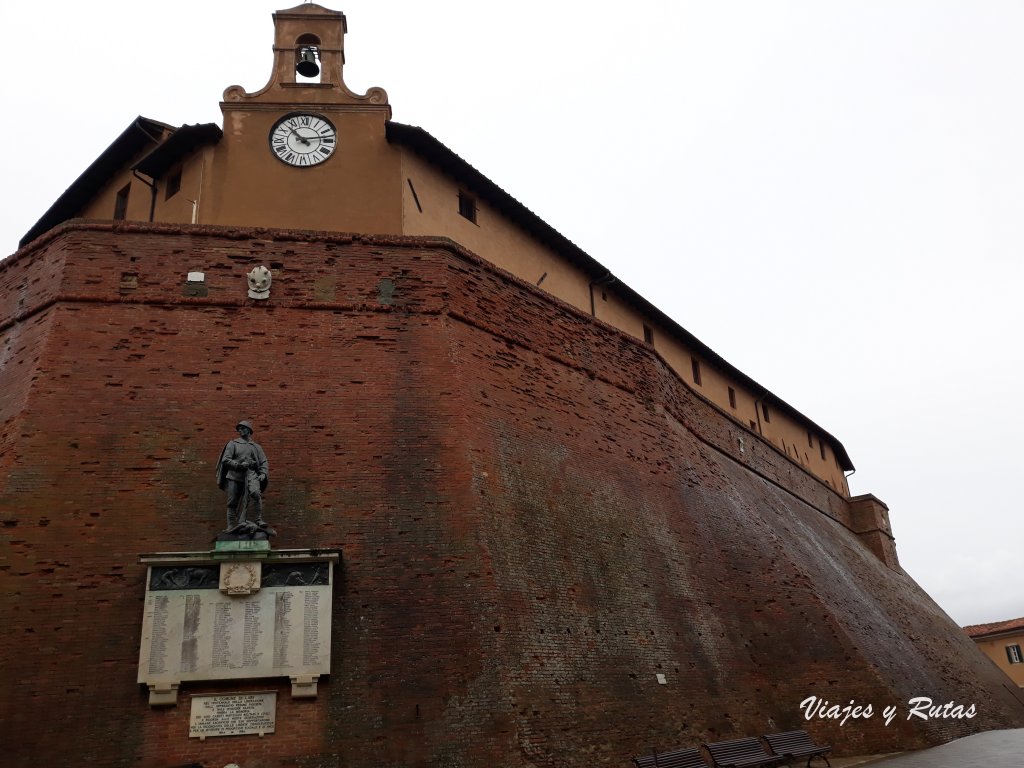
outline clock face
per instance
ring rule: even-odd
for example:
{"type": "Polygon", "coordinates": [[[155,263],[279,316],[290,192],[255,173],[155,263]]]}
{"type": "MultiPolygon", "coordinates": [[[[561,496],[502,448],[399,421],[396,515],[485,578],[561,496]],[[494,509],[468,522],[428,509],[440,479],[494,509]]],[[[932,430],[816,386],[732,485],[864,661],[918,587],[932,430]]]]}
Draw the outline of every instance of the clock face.
{"type": "Polygon", "coordinates": [[[333,124],[324,118],[313,114],[295,113],[284,117],[275,124],[271,131],[269,138],[271,151],[280,160],[289,165],[298,167],[318,165],[328,159],[337,147],[337,133],[333,124]]]}

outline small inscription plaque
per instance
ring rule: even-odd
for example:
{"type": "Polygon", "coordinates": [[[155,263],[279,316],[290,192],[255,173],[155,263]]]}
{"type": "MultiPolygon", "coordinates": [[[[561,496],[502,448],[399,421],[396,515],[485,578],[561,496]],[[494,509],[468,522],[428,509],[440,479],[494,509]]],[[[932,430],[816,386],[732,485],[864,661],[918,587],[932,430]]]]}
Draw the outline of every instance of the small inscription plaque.
{"type": "Polygon", "coordinates": [[[223,695],[197,695],[192,697],[189,732],[189,736],[203,740],[209,736],[223,736],[274,733],[276,723],[276,692],[223,695]]]}

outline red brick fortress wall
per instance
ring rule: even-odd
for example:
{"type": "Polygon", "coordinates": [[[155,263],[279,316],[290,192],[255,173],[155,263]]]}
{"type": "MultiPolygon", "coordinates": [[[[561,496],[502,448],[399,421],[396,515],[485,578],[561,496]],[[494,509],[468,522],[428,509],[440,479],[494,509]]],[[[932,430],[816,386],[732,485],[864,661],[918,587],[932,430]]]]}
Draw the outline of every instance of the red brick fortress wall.
{"type": "Polygon", "coordinates": [[[59,764],[74,754],[82,764],[157,768],[196,761],[206,766],[527,766],[622,765],[639,752],[801,727],[848,754],[922,746],[986,728],[1024,726],[1024,708],[1003,686],[1004,678],[899,566],[882,562],[886,550],[854,532],[885,526],[878,509],[852,505],[688,389],[649,348],[441,240],[355,237],[296,232],[73,223],[0,265],[0,649],[0,743],[11,766],[59,764]],[[239,418],[251,418],[272,466],[266,513],[279,532],[276,547],[338,547],[344,552],[335,589],[332,672],[313,701],[292,700],[287,680],[183,686],[177,708],[153,709],[135,680],[145,574],[140,552],[205,550],[223,523],[224,498],[212,479],[217,456],[239,418]],[[278,690],[277,732],[266,736],[188,739],[189,693],[278,690]],[[812,694],[838,704],[873,704],[876,715],[856,722],[802,721],[799,703],[812,694]],[[978,706],[974,719],[907,720],[907,700],[917,695],[978,706]],[[244,274],[260,263],[275,273],[269,301],[247,299],[244,274]],[[203,291],[184,283],[189,271],[206,273],[203,291]],[[891,703],[900,713],[887,727],[879,710],[891,703]]]}

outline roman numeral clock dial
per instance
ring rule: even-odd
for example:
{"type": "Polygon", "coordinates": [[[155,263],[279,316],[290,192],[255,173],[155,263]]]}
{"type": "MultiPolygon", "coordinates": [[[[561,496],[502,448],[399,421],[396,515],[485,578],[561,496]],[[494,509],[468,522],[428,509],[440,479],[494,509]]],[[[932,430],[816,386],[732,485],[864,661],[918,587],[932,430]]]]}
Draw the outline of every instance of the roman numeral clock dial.
{"type": "Polygon", "coordinates": [[[318,165],[328,159],[333,153],[337,145],[337,133],[333,124],[325,118],[314,114],[297,113],[286,116],[277,121],[271,131],[269,138],[271,151],[281,161],[291,166],[302,167],[318,165]]]}

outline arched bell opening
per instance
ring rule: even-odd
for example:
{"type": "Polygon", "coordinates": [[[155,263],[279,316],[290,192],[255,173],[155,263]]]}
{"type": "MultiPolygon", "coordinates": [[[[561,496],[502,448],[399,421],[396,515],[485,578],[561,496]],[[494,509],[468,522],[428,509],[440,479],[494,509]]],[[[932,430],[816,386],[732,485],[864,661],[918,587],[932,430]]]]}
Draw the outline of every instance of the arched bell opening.
{"type": "Polygon", "coordinates": [[[311,34],[303,34],[295,40],[295,69],[297,82],[321,82],[321,41],[318,36],[311,34]]]}

